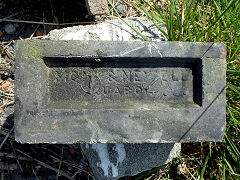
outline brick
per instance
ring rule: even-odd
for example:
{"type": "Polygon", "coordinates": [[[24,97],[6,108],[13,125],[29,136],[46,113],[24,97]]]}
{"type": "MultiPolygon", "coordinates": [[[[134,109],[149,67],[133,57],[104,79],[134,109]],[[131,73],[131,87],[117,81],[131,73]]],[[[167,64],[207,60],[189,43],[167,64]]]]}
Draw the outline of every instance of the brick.
{"type": "Polygon", "coordinates": [[[15,48],[16,54],[16,82],[15,137],[17,141],[25,143],[73,143],[77,142],[86,143],[102,142],[106,143],[158,143],[194,142],[201,141],[221,141],[225,130],[225,89],[226,85],[225,74],[226,66],[224,54],[226,50],[225,46],[219,43],[148,42],[74,41],[28,40],[30,41],[18,41],[15,48]]]}

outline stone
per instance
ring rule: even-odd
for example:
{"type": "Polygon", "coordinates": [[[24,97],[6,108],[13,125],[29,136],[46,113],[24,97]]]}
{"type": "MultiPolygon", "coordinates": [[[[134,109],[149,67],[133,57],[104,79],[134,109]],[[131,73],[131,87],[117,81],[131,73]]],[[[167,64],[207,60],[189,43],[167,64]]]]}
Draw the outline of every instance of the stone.
{"type": "Polygon", "coordinates": [[[108,0],[85,0],[89,15],[94,16],[96,17],[94,18],[98,20],[105,17],[108,15],[109,15],[108,0]]]}
{"type": "MultiPolygon", "coordinates": [[[[66,28],[58,30],[52,30],[49,34],[49,39],[54,40],[99,40],[122,41],[142,41],[143,39],[134,31],[127,25],[123,21],[119,20],[111,20],[113,21],[108,21],[94,25],[79,26],[71,27],[66,28]]],[[[127,23],[131,25],[134,29],[136,29],[143,35],[152,41],[166,41],[167,39],[156,27],[152,22],[146,18],[129,18],[123,20],[127,22],[127,23]]],[[[164,24],[159,24],[162,30],[166,32],[166,28],[164,24]]]]}
{"type": "Polygon", "coordinates": [[[16,90],[15,137],[17,141],[25,143],[73,143],[77,142],[86,143],[94,143],[98,142],[105,143],[166,143],[212,141],[217,142],[222,140],[225,128],[225,94],[226,80],[225,76],[226,64],[225,60],[226,54],[226,47],[220,43],[165,42],[121,41],[64,41],[42,40],[32,40],[30,41],[18,41],[15,48],[16,56],[16,81],[15,86],[16,90]]]}
{"type": "Polygon", "coordinates": [[[126,6],[125,3],[121,2],[118,2],[116,6],[115,7],[115,8],[119,14],[124,14],[126,10],[126,6]]]}
{"type": "Polygon", "coordinates": [[[173,144],[164,143],[156,144],[134,144],[120,143],[112,144],[96,143],[94,144],[82,144],[81,146],[85,155],[88,159],[95,176],[99,180],[109,179],[114,180],[112,179],[117,179],[124,176],[132,176],[136,175],[140,172],[146,171],[152,168],[160,166],[167,163],[171,160],[179,155],[181,146],[179,143],[173,144]]]}
{"type": "Polygon", "coordinates": [[[16,30],[16,27],[12,24],[6,24],[4,28],[5,32],[8,34],[14,34],[16,30]]]}
{"type": "MultiPolygon", "coordinates": [[[[162,144],[158,143],[148,143],[136,144],[120,143],[116,144],[100,143],[95,143],[93,144],[81,144],[82,149],[87,158],[96,178],[101,180],[106,179],[117,179],[124,176],[132,176],[137,174],[143,171],[148,170],[154,167],[160,166],[169,162],[180,154],[181,144],[179,143],[166,143],[162,144]],[[119,163],[114,162],[117,159],[119,159],[119,163]],[[105,157],[101,160],[100,157],[105,157]]],[[[68,40],[73,38],[76,40],[82,40],[86,37],[90,38],[87,40],[105,40],[110,39],[119,40],[123,39],[126,41],[134,40],[138,39],[139,40],[135,32],[132,31],[129,27],[124,24],[119,20],[115,20],[106,23],[102,23],[98,25],[88,26],[84,26],[72,27],[67,29],[65,28],[57,31],[53,31],[49,34],[51,34],[50,39],[58,40],[59,34],[62,39],[67,38],[68,40]],[[114,36],[112,32],[113,27],[116,33],[120,31],[114,26],[116,26],[120,29],[127,30],[130,34],[124,33],[119,33],[119,36],[114,36]],[[96,33],[98,32],[97,36],[81,36],[81,33],[89,32],[89,35],[94,28],[96,33]],[[105,36],[101,36],[101,34],[109,30],[109,33],[105,33],[105,36]],[[80,31],[76,31],[77,28],[80,31]]],[[[165,38],[157,29],[150,20],[148,20],[145,18],[135,18],[131,19],[124,19],[136,29],[145,35],[146,35],[154,41],[165,40],[165,38]],[[149,34],[148,29],[155,33],[149,34]]],[[[166,28],[161,23],[160,25],[166,32],[166,28]]]]}

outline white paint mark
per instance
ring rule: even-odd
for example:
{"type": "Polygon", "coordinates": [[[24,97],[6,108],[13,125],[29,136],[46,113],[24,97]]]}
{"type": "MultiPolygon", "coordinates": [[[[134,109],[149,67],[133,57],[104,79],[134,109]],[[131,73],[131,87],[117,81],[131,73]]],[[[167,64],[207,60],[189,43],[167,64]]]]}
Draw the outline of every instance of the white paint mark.
{"type": "Polygon", "coordinates": [[[107,151],[107,144],[97,143],[92,145],[92,149],[94,149],[98,154],[99,158],[101,162],[100,164],[96,164],[103,170],[104,173],[104,176],[108,176],[109,175],[108,170],[109,166],[111,166],[111,163],[110,163],[107,151]]]}
{"type": "Polygon", "coordinates": [[[126,157],[126,153],[125,150],[124,145],[119,143],[115,145],[116,146],[111,149],[115,151],[116,151],[118,155],[117,156],[117,162],[115,163],[111,162],[109,158],[109,155],[107,147],[108,144],[98,143],[92,145],[92,149],[94,149],[98,154],[100,161],[101,162],[96,165],[99,167],[103,170],[104,174],[104,176],[109,177],[110,175],[109,169],[110,170],[111,168],[112,176],[113,177],[117,177],[118,175],[118,166],[121,165],[126,157]]]}
{"type": "Polygon", "coordinates": [[[124,56],[128,54],[143,48],[146,46],[141,46],[139,47],[138,47],[129,51],[125,52],[122,54],[120,55],[123,56],[124,56]]]}
{"type": "Polygon", "coordinates": [[[121,165],[122,165],[122,163],[126,157],[126,154],[125,149],[123,144],[119,143],[117,143],[115,149],[115,150],[118,154],[118,156],[117,163],[121,165]]]}
{"type": "Polygon", "coordinates": [[[162,57],[163,57],[161,52],[160,51],[158,47],[155,43],[152,43],[152,45],[157,51],[161,58],[162,57]]]}
{"type": "Polygon", "coordinates": [[[148,49],[150,53],[151,55],[152,53],[152,46],[150,42],[148,45],[148,49]]]}

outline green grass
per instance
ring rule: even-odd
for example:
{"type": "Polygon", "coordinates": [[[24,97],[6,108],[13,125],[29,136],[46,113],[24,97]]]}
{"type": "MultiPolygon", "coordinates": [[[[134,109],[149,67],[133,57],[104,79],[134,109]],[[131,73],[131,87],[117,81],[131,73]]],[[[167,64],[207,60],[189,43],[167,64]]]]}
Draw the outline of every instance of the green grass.
{"type": "MultiPolygon", "coordinates": [[[[166,37],[170,41],[213,42],[223,42],[227,47],[227,84],[226,113],[227,123],[225,136],[222,143],[203,143],[183,144],[182,154],[180,158],[182,158],[181,163],[184,161],[187,164],[186,167],[189,172],[184,175],[186,179],[240,179],[240,0],[170,0],[165,2],[153,0],[135,0],[131,2],[133,8],[140,12],[144,13],[166,37]],[[167,33],[164,32],[158,24],[162,22],[165,23],[167,29],[167,33]]],[[[156,173],[154,177],[150,172],[141,175],[141,179],[156,179],[161,178],[156,173]]],[[[137,32],[145,40],[149,40],[138,32],[137,32]]],[[[170,173],[166,178],[174,178],[170,173]]],[[[111,4],[115,13],[114,5],[111,4]]],[[[115,14],[120,18],[122,19],[119,14],[115,14]]]]}

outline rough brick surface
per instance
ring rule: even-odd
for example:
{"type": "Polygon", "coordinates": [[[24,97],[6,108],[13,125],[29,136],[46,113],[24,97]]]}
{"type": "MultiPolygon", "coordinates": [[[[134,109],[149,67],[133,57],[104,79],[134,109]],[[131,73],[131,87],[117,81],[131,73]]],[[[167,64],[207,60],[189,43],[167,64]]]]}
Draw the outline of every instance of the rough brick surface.
{"type": "Polygon", "coordinates": [[[68,143],[81,142],[92,143],[96,142],[113,143],[117,142],[136,143],[165,143],[207,141],[221,141],[224,134],[225,126],[225,59],[226,51],[225,46],[219,43],[158,42],[92,41],[67,41],[34,40],[30,41],[17,41],[16,46],[16,113],[15,118],[16,122],[16,140],[23,142],[49,142],[68,143]]]}

